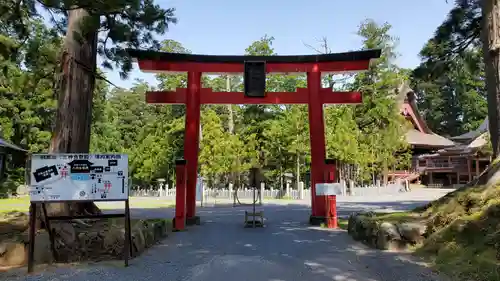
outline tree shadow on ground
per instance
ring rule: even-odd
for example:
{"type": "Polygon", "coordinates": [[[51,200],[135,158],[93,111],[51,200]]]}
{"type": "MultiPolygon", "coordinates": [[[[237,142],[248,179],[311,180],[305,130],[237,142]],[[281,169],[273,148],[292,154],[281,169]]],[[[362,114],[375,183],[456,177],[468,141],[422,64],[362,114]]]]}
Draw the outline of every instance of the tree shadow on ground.
{"type": "MultiPolygon", "coordinates": [[[[72,280],[76,281],[91,280],[148,280],[152,278],[160,280],[184,280],[188,281],[209,280],[250,280],[257,281],[306,280],[319,281],[328,280],[351,281],[418,281],[447,280],[437,276],[417,259],[410,254],[379,251],[370,249],[362,244],[351,239],[345,231],[312,227],[307,224],[310,212],[310,206],[290,203],[285,205],[279,204],[270,204],[263,206],[266,228],[244,228],[244,211],[250,207],[214,207],[198,208],[197,212],[202,222],[200,226],[187,227],[187,231],[174,233],[139,257],[132,260],[130,267],[112,266],[100,263],[90,267],[64,267],[53,269],[42,274],[11,280],[72,280]]],[[[388,206],[392,209],[407,210],[409,206],[426,202],[407,201],[403,202],[365,202],[339,204],[339,214],[347,214],[372,207],[376,211],[388,206]]],[[[157,209],[132,209],[132,218],[168,218],[174,215],[174,208],[161,208],[157,209]]]]}
{"type": "MultiPolygon", "coordinates": [[[[337,211],[339,217],[346,217],[354,212],[367,211],[386,212],[405,211],[412,210],[417,207],[428,203],[428,201],[408,201],[388,202],[341,202],[337,203],[337,211]]],[[[197,207],[197,215],[203,218],[204,215],[215,213],[225,214],[229,214],[253,210],[253,206],[250,204],[232,206],[232,203],[221,203],[214,206],[197,207]]],[[[134,218],[172,218],[175,214],[175,208],[131,208],[131,216],[134,218]]],[[[256,210],[262,210],[270,212],[299,211],[310,211],[311,207],[307,205],[293,203],[293,201],[288,202],[272,203],[265,203],[261,205],[256,205],[256,210]]],[[[118,213],[124,211],[120,209],[111,209],[102,211],[106,213],[118,213]]],[[[302,219],[308,219],[308,214],[302,219]]]]}
{"type": "Polygon", "coordinates": [[[324,229],[317,227],[310,227],[303,218],[306,213],[298,208],[296,210],[288,209],[285,214],[269,213],[266,222],[266,228],[262,228],[242,230],[243,223],[238,224],[238,218],[234,215],[232,220],[224,216],[208,219],[200,226],[189,228],[188,232],[180,234],[178,243],[165,243],[158,248],[168,247],[171,252],[182,252],[185,260],[198,261],[199,265],[192,269],[193,278],[188,280],[210,280],[216,278],[217,271],[224,269],[228,278],[253,274],[241,268],[246,267],[259,271],[264,270],[268,272],[257,276],[254,280],[301,280],[291,276],[298,274],[305,280],[329,280],[362,281],[382,280],[389,281],[444,280],[444,277],[439,277],[409,253],[398,253],[373,250],[351,239],[345,231],[324,229]],[[203,239],[203,244],[195,239],[199,234],[203,239]],[[224,243],[219,240],[220,234],[225,236],[224,243]],[[267,274],[265,279],[259,279],[263,274],[267,274]],[[231,257],[231,262],[226,260],[231,257]]]}

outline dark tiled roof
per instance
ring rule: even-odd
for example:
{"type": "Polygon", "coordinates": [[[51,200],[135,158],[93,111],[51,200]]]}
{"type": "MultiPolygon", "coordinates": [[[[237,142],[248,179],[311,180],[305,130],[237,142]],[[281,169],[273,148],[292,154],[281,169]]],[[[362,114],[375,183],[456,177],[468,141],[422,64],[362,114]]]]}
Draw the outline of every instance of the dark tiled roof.
{"type": "Polygon", "coordinates": [[[460,141],[466,141],[474,139],[478,137],[484,133],[488,131],[488,118],[486,117],[482,124],[481,123],[480,127],[475,130],[474,130],[458,136],[452,137],[449,139],[460,141]]]}

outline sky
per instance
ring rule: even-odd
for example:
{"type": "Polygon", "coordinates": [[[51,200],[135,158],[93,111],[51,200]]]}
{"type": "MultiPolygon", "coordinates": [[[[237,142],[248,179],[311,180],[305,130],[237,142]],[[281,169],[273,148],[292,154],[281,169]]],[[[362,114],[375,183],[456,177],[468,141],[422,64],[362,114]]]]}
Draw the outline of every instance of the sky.
{"type": "MultiPolygon", "coordinates": [[[[439,0],[280,0],[254,0],[250,1],[232,0],[156,0],[164,8],[175,7],[178,23],[169,27],[169,31],[157,39],[170,39],[178,41],[186,48],[197,54],[228,55],[242,55],[246,47],[266,34],[275,38],[273,46],[278,55],[309,54],[316,53],[305,44],[319,47],[321,38],[326,37],[333,52],[341,52],[359,49],[361,45],[361,39],[355,34],[361,22],[369,18],[381,24],[386,22],[392,25],[391,35],[399,38],[399,45],[397,51],[400,55],[396,63],[401,67],[412,68],[418,65],[420,61],[418,54],[422,47],[433,34],[437,26],[442,23],[452,6],[453,1],[439,0]]],[[[111,82],[121,87],[131,87],[136,79],[142,79],[156,86],[154,74],[142,73],[135,64],[134,69],[127,80],[121,80],[118,71],[107,71],[106,75],[111,82]]]]}

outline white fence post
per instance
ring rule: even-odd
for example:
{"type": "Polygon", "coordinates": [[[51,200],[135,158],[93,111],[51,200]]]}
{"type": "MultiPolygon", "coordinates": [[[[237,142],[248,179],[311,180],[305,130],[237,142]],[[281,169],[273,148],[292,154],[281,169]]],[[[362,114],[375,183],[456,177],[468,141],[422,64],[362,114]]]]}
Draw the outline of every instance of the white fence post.
{"type": "Polygon", "coordinates": [[[344,195],[345,197],[346,193],[346,181],[342,179],[343,180],[339,180],[341,181],[339,182],[341,186],[341,195],[344,195]]]}
{"type": "Polygon", "coordinates": [[[265,189],[265,182],[261,182],[260,185],[260,194],[259,198],[261,206],[263,204],[263,200],[265,189]]]}
{"type": "MultiPolygon", "coordinates": [[[[357,185],[353,180],[340,180],[342,191],[342,195],[353,196],[376,196],[380,194],[397,194],[401,192],[410,192],[410,182],[405,180],[400,180],[395,183],[385,185],[377,186],[377,184],[365,185],[357,185]]],[[[197,190],[197,201],[203,201],[202,205],[206,206],[207,203],[210,203],[217,198],[220,199],[231,200],[235,203],[237,202],[236,191],[239,198],[249,199],[253,197],[253,190],[246,187],[234,191],[234,184],[229,184],[227,189],[222,190],[218,189],[208,188],[202,185],[201,190],[197,190]]],[[[279,189],[277,190],[272,187],[266,190],[266,182],[261,182],[256,191],[260,191],[260,196],[255,198],[262,204],[266,196],[273,198],[280,196],[286,196],[296,200],[302,200],[311,196],[311,190],[306,188],[305,182],[299,182],[297,190],[293,189],[290,183],[286,183],[285,190],[279,189]]],[[[169,188],[168,184],[163,184],[161,187],[157,186],[157,188],[151,187],[146,188],[137,186],[130,190],[130,197],[160,197],[169,200],[175,200],[175,196],[176,192],[175,187],[169,188]]]]}

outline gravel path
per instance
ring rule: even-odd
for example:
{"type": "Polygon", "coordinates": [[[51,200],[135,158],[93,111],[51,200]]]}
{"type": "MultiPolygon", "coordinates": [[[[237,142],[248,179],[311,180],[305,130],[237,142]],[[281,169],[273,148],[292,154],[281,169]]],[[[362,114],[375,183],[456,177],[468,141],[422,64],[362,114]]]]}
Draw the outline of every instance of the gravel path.
{"type": "MultiPolygon", "coordinates": [[[[203,224],[199,226],[190,227],[186,232],[172,234],[169,238],[132,261],[130,267],[123,268],[121,262],[110,265],[67,267],[63,267],[26,277],[21,277],[8,280],[62,280],[83,281],[92,280],[107,281],[174,280],[197,281],[201,280],[232,281],[236,280],[269,281],[299,280],[318,281],[327,280],[350,281],[416,281],[441,280],[428,269],[414,260],[409,255],[371,250],[351,239],[345,231],[334,231],[318,228],[309,227],[306,223],[309,213],[309,207],[298,204],[272,205],[263,207],[267,220],[267,227],[258,229],[246,229],[242,227],[245,207],[233,208],[204,208],[199,211],[203,224]]],[[[391,202],[363,200],[368,202],[341,202],[345,208],[360,203],[358,207],[375,206],[381,209],[391,202]]],[[[393,198],[392,202],[394,206],[410,206],[393,198]]]]}

